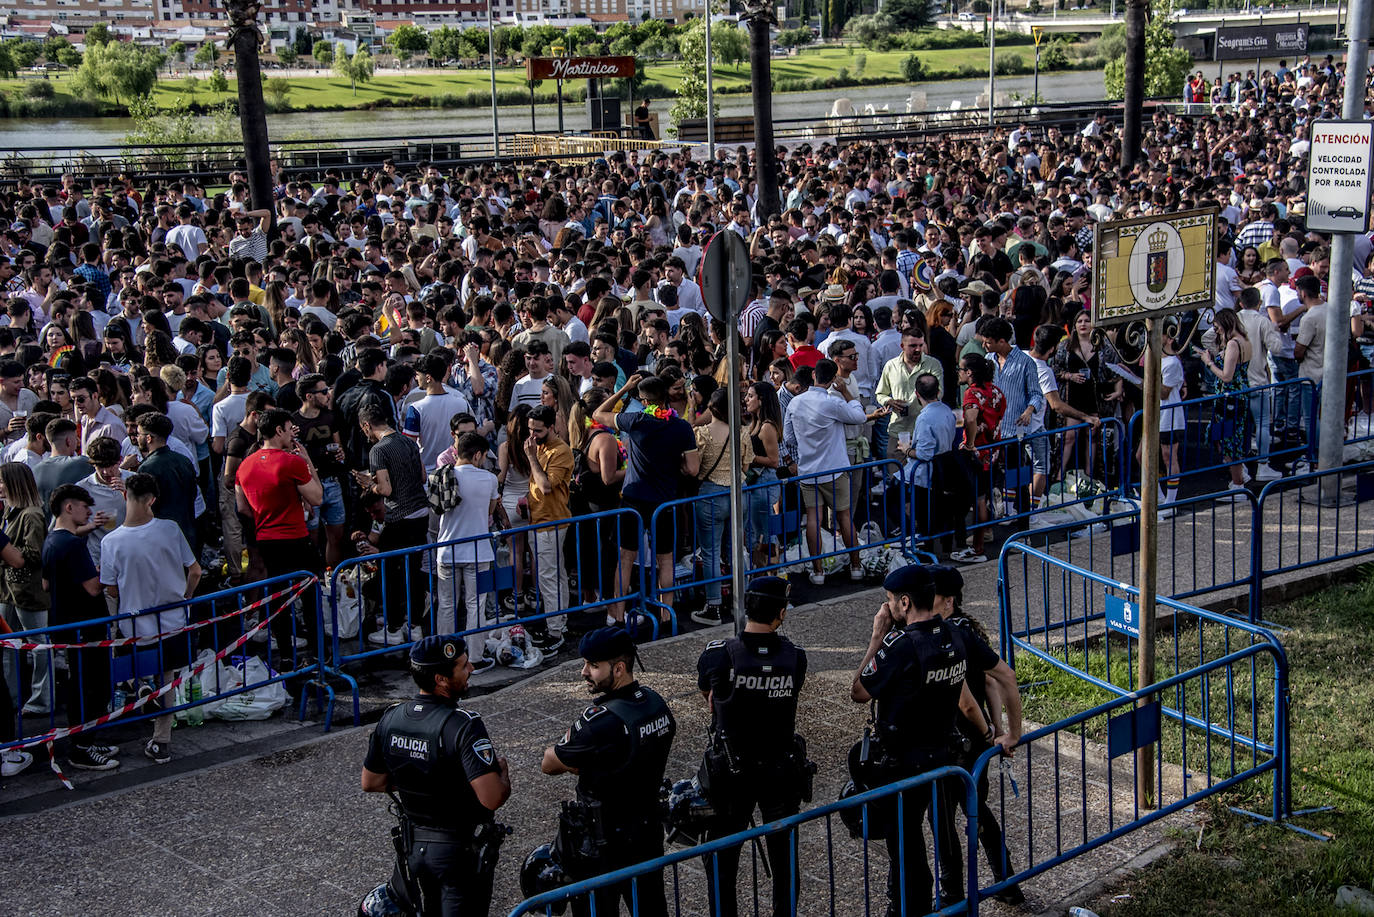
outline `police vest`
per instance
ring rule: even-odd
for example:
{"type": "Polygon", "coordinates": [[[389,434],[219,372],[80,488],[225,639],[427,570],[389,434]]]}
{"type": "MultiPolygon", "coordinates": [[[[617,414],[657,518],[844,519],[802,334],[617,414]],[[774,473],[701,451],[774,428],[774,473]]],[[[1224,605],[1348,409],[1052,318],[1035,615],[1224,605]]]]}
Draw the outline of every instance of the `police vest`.
{"type": "Polygon", "coordinates": [[[954,629],[939,618],[912,624],[887,636],[889,657],[902,666],[900,676],[893,684],[893,689],[880,696],[877,702],[877,720],[882,729],[883,740],[902,759],[915,759],[932,752],[942,753],[947,750],[956,726],[958,707],[967,668],[966,652],[954,629]]]}
{"type": "Polygon", "coordinates": [[[658,819],[658,799],[676,725],[666,703],[656,692],[642,686],[636,687],[639,698],[615,697],[600,701],[601,711],[591,716],[611,716],[625,727],[629,741],[629,751],[622,764],[607,771],[588,772],[585,768],[579,773],[578,798],[601,803],[604,812],[632,815],[635,822],[658,819]]]}
{"type": "Polygon", "coordinates": [[[377,727],[382,744],[392,787],[396,790],[406,814],[418,825],[443,829],[461,829],[491,818],[490,811],[480,804],[465,773],[458,753],[467,725],[476,715],[442,702],[427,701],[422,697],[393,706],[385,712],[377,727]],[[445,747],[443,732],[452,717],[462,720],[454,748],[445,747]]]}
{"type": "Polygon", "coordinates": [[[796,647],[783,636],[771,645],[751,647],[741,638],[733,638],[722,642],[730,662],[729,692],[713,692],[715,728],[725,734],[731,753],[743,764],[770,764],[786,757],[792,751],[798,698],[797,672],[801,655],[796,647]]]}

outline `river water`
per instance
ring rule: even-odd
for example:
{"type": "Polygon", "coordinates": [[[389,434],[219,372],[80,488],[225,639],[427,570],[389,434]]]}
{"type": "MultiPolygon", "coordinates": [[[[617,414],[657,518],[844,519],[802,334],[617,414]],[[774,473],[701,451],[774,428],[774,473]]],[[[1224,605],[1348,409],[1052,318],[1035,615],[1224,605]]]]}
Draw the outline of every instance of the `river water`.
{"type": "MultiPolygon", "coordinates": [[[[307,112],[267,116],[270,138],[301,137],[339,140],[341,144],[372,137],[399,137],[488,132],[491,125],[488,109],[393,109],[372,111],[307,112]]],[[[836,98],[849,98],[861,112],[866,104],[886,105],[894,112],[905,112],[907,95],[915,88],[926,91],[928,108],[946,108],[956,99],[968,108],[986,87],[986,79],[974,79],[775,94],[772,105],[775,120],[824,118],[836,98]]],[[[0,119],[0,150],[50,147],[58,143],[67,149],[119,145],[132,125],[127,118],[73,118],[69,119],[0,119]]],[[[1039,79],[1040,94],[1050,101],[1077,102],[1103,98],[1102,72],[1076,72],[1042,74],[1039,79]]],[[[527,106],[501,106],[499,114],[501,131],[525,130],[531,127],[531,109],[527,106]]],[[[718,96],[721,116],[752,115],[751,96],[743,94],[718,96]]],[[[568,102],[563,112],[566,130],[584,130],[589,126],[585,106],[568,102]]],[[[1031,94],[1032,76],[999,77],[996,91],[1031,94]]],[[[557,105],[539,105],[535,111],[535,124],[540,131],[558,128],[557,105]]],[[[666,125],[669,101],[660,99],[654,107],[666,125]]]]}

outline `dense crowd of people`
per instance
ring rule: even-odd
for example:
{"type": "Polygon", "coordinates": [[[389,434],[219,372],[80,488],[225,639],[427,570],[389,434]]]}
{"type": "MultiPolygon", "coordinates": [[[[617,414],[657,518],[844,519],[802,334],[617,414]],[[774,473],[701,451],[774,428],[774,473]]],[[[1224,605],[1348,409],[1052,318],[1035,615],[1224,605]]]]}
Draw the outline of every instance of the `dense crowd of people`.
{"type": "MultiPolygon", "coordinates": [[[[5,516],[0,611],[16,631],[171,605],[213,584],[241,585],[303,569],[320,573],[352,556],[447,545],[384,558],[379,621],[365,614],[360,641],[379,648],[602,600],[593,622],[554,617],[529,623],[530,646],[551,653],[562,629],[624,621],[622,590],[644,549],[636,527],[601,520],[579,528],[572,551],[563,522],[595,512],[632,510],[649,536],[666,619],[683,554],[694,553],[707,583],[694,621],[723,621],[731,438],[741,442],[745,554],[753,568],[773,564],[796,541],[817,585],[827,535],[855,581],[864,578],[856,530],[898,491],[894,478],[853,467],[893,458],[914,498],[914,525],[957,563],[987,560],[988,522],[1001,512],[1030,517],[1070,473],[1115,487],[1122,426],[1141,401],[1129,367],[1138,353],[1091,325],[1094,224],[1197,207],[1217,207],[1216,300],[1170,339],[1164,369],[1164,502],[1175,499],[1187,418],[1177,404],[1186,397],[1322,375],[1325,309],[1351,309],[1354,370],[1374,355],[1374,319],[1364,302],[1326,304],[1330,240],[1304,230],[1304,168],[1311,122],[1336,114],[1346,73],[1330,59],[1304,62],[1206,110],[1150,112],[1137,165],[1122,170],[1119,125],[1104,111],[1084,125],[1027,123],[972,139],[949,134],[778,149],[782,198],[759,219],[755,150],[624,152],[584,163],[502,163],[453,169],[388,162],[355,175],[277,173],[273,207],[254,209],[242,173],[214,195],[195,182],[65,176],[57,183],[17,180],[0,190],[6,319],[0,330],[0,490],[5,516]],[[740,234],[755,264],[750,300],[734,328],[708,314],[696,276],[704,245],[718,230],[740,234]],[[490,532],[528,527],[505,540],[516,580],[496,608],[481,597],[477,578],[498,561],[490,532]],[[727,389],[732,372],[742,380],[744,426],[731,429],[727,389]],[[796,533],[772,524],[785,504],[801,511],[796,533]],[[685,494],[698,497],[683,514],[654,511],[685,494]],[[738,335],[741,361],[725,360],[729,335],[738,335]]],[[[1218,400],[1208,437],[1236,485],[1291,469],[1270,456],[1305,437],[1313,407],[1293,388],[1218,400]]],[[[47,653],[6,652],[0,738],[12,737],[19,714],[88,719],[105,709],[110,687],[89,652],[74,649],[62,678],[47,653]]],[[[314,599],[306,596],[303,624],[278,614],[269,631],[281,666],[317,653],[314,599]]],[[[186,625],[185,609],[123,622],[148,642],[186,625]]],[[[78,735],[68,753],[77,767],[116,767],[112,749],[78,735]]],[[[473,633],[467,647],[478,670],[498,663],[486,633],[473,633]]],[[[145,752],[168,760],[170,719],[161,717],[145,752]]],[[[1351,411],[1370,412],[1369,386],[1351,386],[1351,411]]],[[[1355,270],[1364,275],[1372,244],[1358,237],[1355,270]]],[[[91,640],[104,626],[56,634],[91,640]]],[[[186,664],[186,640],[163,668],[186,664]]]]}

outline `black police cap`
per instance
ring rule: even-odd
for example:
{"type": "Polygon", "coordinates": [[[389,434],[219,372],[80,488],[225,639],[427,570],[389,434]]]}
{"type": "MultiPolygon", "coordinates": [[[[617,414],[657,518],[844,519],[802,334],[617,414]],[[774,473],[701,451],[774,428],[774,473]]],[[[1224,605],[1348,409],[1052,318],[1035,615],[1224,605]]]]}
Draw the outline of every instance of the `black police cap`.
{"type": "Polygon", "coordinates": [[[785,603],[788,599],[789,584],[785,579],[775,576],[765,576],[755,578],[749,583],[746,595],[785,603]]]}
{"type": "Polygon", "coordinates": [[[896,594],[916,595],[931,589],[933,582],[928,568],[920,564],[913,563],[904,566],[887,574],[883,583],[883,588],[887,591],[896,594]]]}
{"type": "Polygon", "coordinates": [[[930,570],[935,594],[942,596],[953,597],[961,594],[964,584],[964,579],[961,574],[956,568],[946,565],[934,565],[930,570]]]}
{"type": "Polygon", "coordinates": [[[588,662],[593,663],[635,655],[635,646],[630,634],[624,627],[616,625],[600,628],[589,632],[582,637],[579,646],[579,655],[588,662]]]}
{"type": "Polygon", "coordinates": [[[467,652],[465,641],[453,635],[434,635],[423,638],[412,645],[409,659],[414,666],[436,666],[452,662],[467,652]]]}

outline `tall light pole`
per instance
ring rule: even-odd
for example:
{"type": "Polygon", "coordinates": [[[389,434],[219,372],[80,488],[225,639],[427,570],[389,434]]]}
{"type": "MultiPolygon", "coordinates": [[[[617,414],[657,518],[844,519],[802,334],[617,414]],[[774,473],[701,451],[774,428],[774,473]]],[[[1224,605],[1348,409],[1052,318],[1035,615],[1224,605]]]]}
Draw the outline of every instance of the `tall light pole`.
{"type": "MultiPolygon", "coordinates": [[[[1350,327],[1347,307],[1352,297],[1353,233],[1334,233],[1332,242],[1329,303],[1326,309],[1321,398],[1321,416],[1323,420],[1319,427],[1318,467],[1323,470],[1338,467],[1343,463],[1345,436],[1345,401],[1350,327]]],[[[1349,38],[1342,115],[1345,120],[1357,121],[1363,118],[1370,32],[1371,0],[1350,0],[1346,25],[1349,38]]],[[[1339,489],[1339,480],[1332,480],[1332,500],[1339,489]]]]}
{"type": "Polygon", "coordinates": [[[712,15],[712,0],[704,0],[705,18],[705,32],[704,36],[706,76],[706,124],[708,155],[708,161],[713,161],[715,154],[715,135],[713,89],[712,15]]]}
{"type": "Polygon", "coordinates": [[[496,79],[496,70],[493,13],[494,0],[487,0],[487,13],[490,83],[491,89],[493,158],[499,158],[500,153],[496,79]]]}

